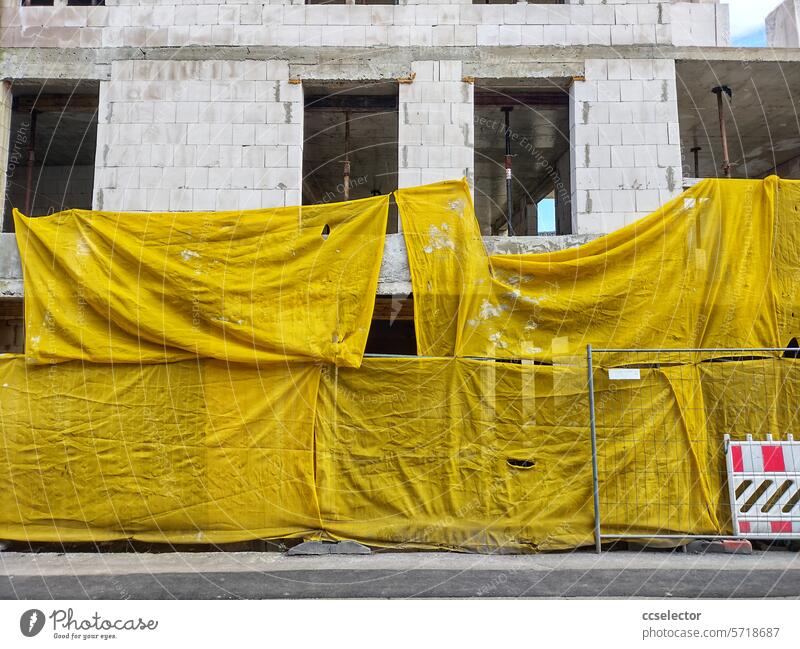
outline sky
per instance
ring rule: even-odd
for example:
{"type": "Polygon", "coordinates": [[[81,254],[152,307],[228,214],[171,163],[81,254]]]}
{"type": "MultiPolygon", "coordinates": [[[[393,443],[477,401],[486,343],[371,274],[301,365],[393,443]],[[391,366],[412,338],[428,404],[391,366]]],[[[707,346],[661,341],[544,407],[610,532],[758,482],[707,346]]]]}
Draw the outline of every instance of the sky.
{"type": "Polygon", "coordinates": [[[736,46],[749,46],[753,47],[766,46],[766,37],[764,27],[764,21],[767,15],[783,1],[781,0],[721,0],[725,4],[730,4],[731,22],[731,30],[732,44],[736,46]]]}

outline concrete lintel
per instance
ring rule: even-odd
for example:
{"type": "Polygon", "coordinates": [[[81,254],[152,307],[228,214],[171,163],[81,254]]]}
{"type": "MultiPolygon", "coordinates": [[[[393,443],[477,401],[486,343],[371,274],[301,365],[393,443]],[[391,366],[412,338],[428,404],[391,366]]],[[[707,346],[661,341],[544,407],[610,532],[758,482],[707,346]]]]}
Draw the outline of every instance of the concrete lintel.
{"type": "Polygon", "coordinates": [[[62,49],[58,48],[5,48],[0,53],[0,78],[12,80],[17,79],[44,79],[51,80],[68,79],[105,80],[109,78],[110,71],[108,66],[102,64],[96,51],[79,48],[62,49]]]}
{"type": "Polygon", "coordinates": [[[609,47],[590,46],[473,47],[364,47],[278,47],[244,46],[214,47],[202,46],[135,48],[5,48],[0,54],[0,79],[84,79],[105,80],[109,78],[109,63],[118,60],[290,60],[292,75],[300,78],[329,79],[365,79],[396,78],[408,75],[414,60],[462,60],[466,75],[486,78],[519,77],[569,77],[583,74],[584,61],[588,59],[671,59],[705,61],[800,63],[800,49],[705,47],[631,46],[609,47]]]}

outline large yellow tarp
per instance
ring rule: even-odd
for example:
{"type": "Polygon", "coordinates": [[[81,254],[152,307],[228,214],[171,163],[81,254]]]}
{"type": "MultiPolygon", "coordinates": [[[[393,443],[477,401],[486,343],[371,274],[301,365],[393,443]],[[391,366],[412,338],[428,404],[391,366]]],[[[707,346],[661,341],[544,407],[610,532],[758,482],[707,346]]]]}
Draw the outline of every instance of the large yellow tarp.
{"type": "MultiPolygon", "coordinates": [[[[134,539],[180,543],[236,541],[259,538],[351,538],[378,545],[430,548],[543,550],[574,547],[594,542],[586,343],[611,347],[780,347],[798,334],[800,183],[771,178],[764,181],[704,181],[652,215],[583,247],[542,255],[488,256],[483,248],[466,182],[444,183],[397,192],[411,267],[419,358],[362,358],[370,321],[386,223],[387,197],[336,205],[222,214],[121,215],[75,211],[34,220],[16,215],[26,283],[26,356],[0,358],[0,516],[0,538],[40,541],[134,539]],[[491,361],[486,357],[530,359],[523,364],[491,361]]],[[[781,357],[708,363],[739,353],[635,355],[614,352],[597,355],[593,373],[603,534],[730,534],[722,441],[725,433],[736,437],[795,431],[800,385],[799,361],[781,357]],[[637,380],[612,381],[606,369],[622,363],[644,364],[637,380]]]]}
{"type": "Polygon", "coordinates": [[[95,362],[134,363],[164,362],[199,356],[242,362],[323,360],[351,367],[360,364],[370,325],[386,230],[388,195],[342,203],[238,212],[198,213],[118,213],[71,210],[44,217],[30,218],[14,213],[25,284],[26,356],[35,361],[83,359],[95,362]],[[325,225],[331,231],[323,238],[325,225]]]}
{"type": "MultiPolygon", "coordinates": [[[[452,349],[455,356],[548,360],[585,354],[586,344],[609,348],[782,347],[799,332],[797,302],[800,283],[797,267],[800,183],[771,177],[765,180],[704,180],[647,217],[584,245],[551,253],[488,256],[483,247],[466,182],[448,182],[425,187],[397,190],[397,200],[405,233],[416,305],[434,306],[415,311],[419,354],[436,355],[452,349]]],[[[624,354],[606,357],[610,363],[626,361],[624,354]]]]}
{"type": "MultiPolygon", "coordinates": [[[[529,551],[575,547],[593,543],[593,509],[586,367],[525,365],[461,359],[366,359],[359,369],[305,364],[249,366],[204,359],[142,366],[68,362],[49,366],[28,364],[18,356],[0,361],[0,538],[34,541],[80,541],[128,538],[179,543],[217,543],[262,538],[350,538],[376,545],[494,551],[499,548],[529,551]]],[[[789,426],[786,404],[800,392],[796,360],[762,361],[779,364],[773,400],[760,401],[753,418],[734,426],[728,416],[761,391],[748,387],[765,372],[759,361],[643,370],[641,381],[620,383],[595,375],[603,534],[729,533],[721,444],[724,433],[760,432],[757,421],[778,417],[789,426]]]]}
{"type": "Polygon", "coordinates": [[[121,364],[113,366],[74,362],[52,365],[30,365],[20,358],[0,359],[0,527],[0,538],[33,541],[79,541],[129,538],[180,543],[210,543],[301,535],[321,527],[314,480],[314,422],[320,368],[308,364],[245,366],[208,359],[148,365],[121,364]]]}

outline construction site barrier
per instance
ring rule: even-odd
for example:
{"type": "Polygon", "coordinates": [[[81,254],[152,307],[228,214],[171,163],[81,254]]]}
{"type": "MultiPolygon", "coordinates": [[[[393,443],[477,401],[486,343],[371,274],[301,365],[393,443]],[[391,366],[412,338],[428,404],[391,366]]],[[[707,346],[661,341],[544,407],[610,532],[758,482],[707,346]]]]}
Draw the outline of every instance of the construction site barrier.
{"type": "Polygon", "coordinates": [[[800,417],[797,396],[800,392],[800,362],[795,348],[701,349],[595,349],[587,347],[588,402],[591,438],[596,551],[600,553],[602,541],[629,540],[679,540],[741,537],[800,539],[800,485],[798,481],[800,446],[791,437],[800,417]],[[623,366],[604,362],[621,354],[629,361],[623,366]],[[636,465],[635,472],[624,469],[636,465]]]}

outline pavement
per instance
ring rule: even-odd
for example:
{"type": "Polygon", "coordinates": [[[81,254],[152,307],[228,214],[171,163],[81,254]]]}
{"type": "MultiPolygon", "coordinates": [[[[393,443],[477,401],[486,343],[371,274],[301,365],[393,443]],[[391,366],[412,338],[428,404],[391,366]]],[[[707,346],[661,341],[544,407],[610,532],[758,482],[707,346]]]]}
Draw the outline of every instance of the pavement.
{"type": "Polygon", "coordinates": [[[388,552],[362,556],[288,556],[280,552],[58,553],[0,552],[0,599],[189,599],[418,598],[520,597],[541,598],[800,598],[800,553],[784,551],[755,552],[751,555],[692,554],[658,551],[615,551],[598,555],[585,551],[569,553],[528,555],[478,555],[437,552],[388,552]]]}

